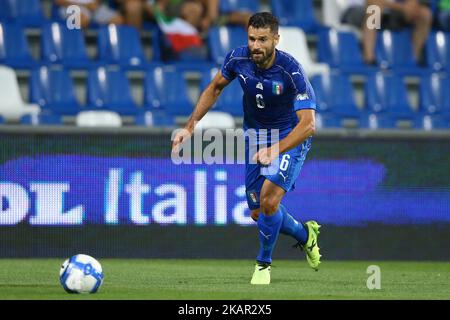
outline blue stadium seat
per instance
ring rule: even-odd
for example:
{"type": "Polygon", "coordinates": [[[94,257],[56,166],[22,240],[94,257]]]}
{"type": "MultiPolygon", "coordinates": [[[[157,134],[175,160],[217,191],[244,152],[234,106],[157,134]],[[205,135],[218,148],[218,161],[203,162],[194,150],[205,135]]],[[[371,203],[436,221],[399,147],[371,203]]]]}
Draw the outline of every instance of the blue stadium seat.
{"type": "Polygon", "coordinates": [[[33,70],[30,77],[29,84],[30,101],[38,104],[41,108],[43,114],[75,115],[82,110],[76,98],[73,82],[67,70],[65,70],[58,68],[50,68],[46,66],[41,67],[33,70]]]}
{"type": "Polygon", "coordinates": [[[182,74],[178,72],[175,68],[167,67],[156,67],[151,69],[146,73],[144,88],[144,106],[152,111],[157,110],[164,110],[169,116],[187,116],[191,114],[193,110],[193,106],[189,99],[187,84],[182,74]]]}
{"type": "Polygon", "coordinates": [[[330,29],[328,30],[323,30],[319,32],[318,45],[317,49],[319,61],[327,63],[333,68],[337,69],[342,72],[350,74],[362,74],[364,75],[376,72],[376,68],[366,65],[363,61],[360,47],[356,36],[353,32],[345,31],[338,31],[334,29],[330,29]]]}
{"type": "Polygon", "coordinates": [[[299,27],[307,33],[314,33],[318,31],[323,28],[316,19],[312,2],[312,0],[293,1],[291,0],[271,0],[271,6],[273,14],[279,18],[280,25],[287,26],[294,26],[299,27]]]}
{"type": "Polygon", "coordinates": [[[128,26],[122,26],[111,24],[109,25],[100,27],[99,32],[98,40],[99,60],[107,64],[117,64],[124,68],[135,69],[143,69],[147,67],[147,63],[142,46],[139,33],[135,28],[128,26]]]}
{"type": "Polygon", "coordinates": [[[140,126],[159,127],[173,127],[176,125],[174,117],[167,114],[165,110],[159,109],[161,110],[157,110],[147,111],[142,113],[135,117],[135,124],[140,126]]]}
{"type": "Polygon", "coordinates": [[[435,73],[428,77],[424,77],[420,83],[419,103],[420,107],[419,122],[422,123],[425,118],[433,128],[450,128],[450,77],[441,77],[439,74],[435,73]]]}
{"type": "Polygon", "coordinates": [[[41,114],[39,115],[26,115],[21,117],[20,122],[21,124],[28,125],[61,125],[63,124],[63,120],[61,115],[51,114],[41,114]]]}
{"type": "Polygon", "coordinates": [[[96,109],[101,109],[114,111],[122,115],[135,115],[143,110],[138,108],[131,95],[130,84],[126,75],[123,71],[104,67],[99,67],[90,71],[88,75],[88,85],[87,89],[88,93],[88,102],[89,108],[96,109]]]}
{"type": "Polygon", "coordinates": [[[431,68],[436,71],[445,71],[450,72],[450,33],[445,33],[441,31],[436,32],[431,32],[428,38],[426,45],[426,53],[427,65],[431,68]]]}
{"type": "MultiPolygon", "coordinates": [[[[243,94],[242,89],[237,79],[235,79],[223,90],[219,98],[214,106],[212,110],[217,111],[221,111],[226,112],[236,117],[243,117],[243,109],[242,102],[243,94]]],[[[204,72],[200,86],[203,91],[214,77],[218,71],[218,68],[213,68],[204,72]]]]}
{"type": "Polygon", "coordinates": [[[397,31],[384,30],[378,33],[376,44],[376,58],[379,65],[382,69],[391,69],[396,73],[402,75],[412,75],[421,76],[427,74],[427,69],[418,66],[413,53],[411,32],[409,30],[397,31]]]}
{"type": "Polygon", "coordinates": [[[0,0],[0,19],[12,21],[19,23],[25,27],[39,27],[46,21],[46,17],[44,16],[40,0],[0,0]]]}
{"type": "Polygon", "coordinates": [[[0,124],[3,124],[4,123],[4,119],[0,114],[0,124]]]}
{"type": "Polygon", "coordinates": [[[61,64],[68,68],[83,69],[90,67],[93,62],[88,58],[83,30],[78,29],[68,29],[65,24],[54,22],[44,25],[41,38],[41,44],[42,60],[54,64],[61,64]]]}
{"type": "Polygon", "coordinates": [[[254,13],[259,11],[259,1],[257,0],[220,0],[219,9],[220,13],[229,13],[237,11],[247,11],[251,13],[254,13]]]}
{"type": "Polygon", "coordinates": [[[248,42],[246,30],[243,27],[229,26],[227,27],[213,27],[209,30],[208,39],[211,56],[213,62],[219,65],[223,63],[228,52],[238,47],[243,46],[247,46],[248,42]]]}
{"type": "Polygon", "coordinates": [[[355,120],[360,124],[363,113],[358,108],[355,102],[353,88],[348,76],[338,73],[333,72],[331,73],[317,75],[311,78],[311,83],[315,91],[317,103],[317,110],[320,115],[323,127],[342,127],[344,120],[355,120]]]}
{"type": "Polygon", "coordinates": [[[393,74],[383,74],[381,71],[368,78],[365,88],[365,104],[369,112],[372,116],[377,118],[378,126],[380,128],[395,128],[397,125],[397,121],[402,120],[411,121],[413,126],[417,115],[413,110],[408,100],[407,91],[406,87],[401,76],[393,74]]]}
{"type": "Polygon", "coordinates": [[[0,64],[5,64],[11,67],[19,69],[27,69],[36,65],[35,61],[31,56],[25,33],[23,29],[19,24],[15,23],[0,22],[0,64]]]}

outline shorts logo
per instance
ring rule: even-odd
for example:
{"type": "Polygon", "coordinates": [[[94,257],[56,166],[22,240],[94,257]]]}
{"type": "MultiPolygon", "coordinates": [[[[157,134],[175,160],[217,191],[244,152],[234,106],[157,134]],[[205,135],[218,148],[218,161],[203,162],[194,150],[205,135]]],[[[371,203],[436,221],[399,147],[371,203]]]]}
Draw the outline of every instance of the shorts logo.
{"type": "Polygon", "coordinates": [[[254,204],[257,204],[258,203],[258,199],[257,194],[256,192],[249,192],[249,196],[251,200],[254,204]]]}
{"type": "Polygon", "coordinates": [[[276,95],[281,95],[283,92],[283,84],[282,82],[274,81],[272,83],[273,94],[276,95]]]}

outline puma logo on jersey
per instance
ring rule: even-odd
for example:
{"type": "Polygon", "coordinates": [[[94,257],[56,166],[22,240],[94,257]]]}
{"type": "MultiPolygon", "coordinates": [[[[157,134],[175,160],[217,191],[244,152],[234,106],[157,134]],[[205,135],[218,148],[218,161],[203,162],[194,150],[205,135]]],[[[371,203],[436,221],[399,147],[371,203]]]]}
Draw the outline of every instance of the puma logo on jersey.
{"type": "Polygon", "coordinates": [[[243,79],[243,80],[246,85],[246,79],[247,81],[248,77],[245,77],[241,74],[238,75],[243,79]]]}

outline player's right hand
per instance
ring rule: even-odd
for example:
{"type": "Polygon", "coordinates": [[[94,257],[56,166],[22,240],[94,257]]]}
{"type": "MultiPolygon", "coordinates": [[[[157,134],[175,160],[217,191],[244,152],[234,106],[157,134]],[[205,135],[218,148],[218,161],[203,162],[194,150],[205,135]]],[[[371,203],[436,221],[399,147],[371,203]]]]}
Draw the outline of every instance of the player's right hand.
{"type": "Polygon", "coordinates": [[[180,129],[176,134],[173,140],[172,147],[172,153],[179,153],[180,148],[181,144],[187,140],[192,136],[192,132],[186,129],[180,129]]]}

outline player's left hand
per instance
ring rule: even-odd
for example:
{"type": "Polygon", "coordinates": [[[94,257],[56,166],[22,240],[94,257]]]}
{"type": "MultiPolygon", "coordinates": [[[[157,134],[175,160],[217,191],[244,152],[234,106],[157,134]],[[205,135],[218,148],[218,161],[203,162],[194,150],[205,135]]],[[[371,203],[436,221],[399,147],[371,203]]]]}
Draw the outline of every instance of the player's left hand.
{"type": "Polygon", "coordinates": [[[262,165],[267,166],[271,164],[278,156],[278,152],[274,149],[270,147],[271,148],[264,148],[259,150],[253,157],[253,161],[262,165]]]}

